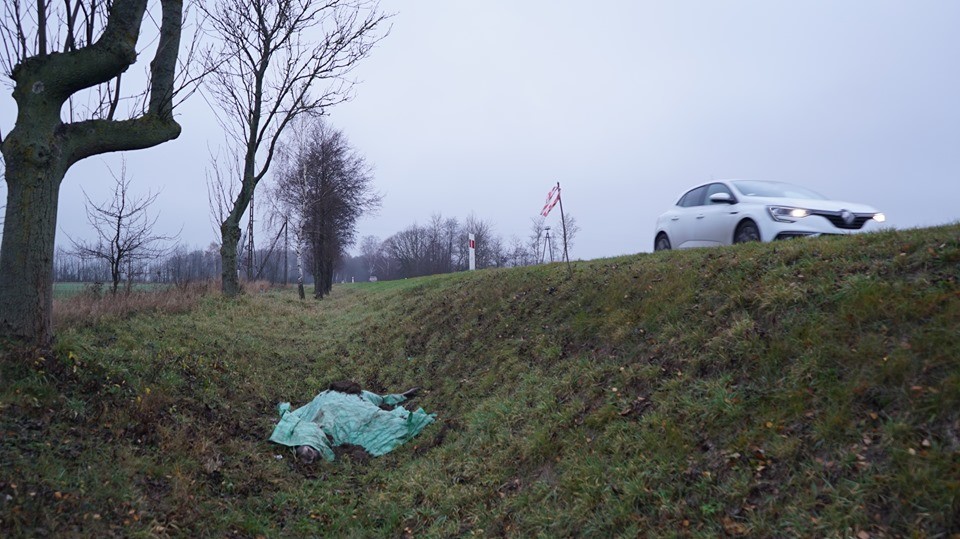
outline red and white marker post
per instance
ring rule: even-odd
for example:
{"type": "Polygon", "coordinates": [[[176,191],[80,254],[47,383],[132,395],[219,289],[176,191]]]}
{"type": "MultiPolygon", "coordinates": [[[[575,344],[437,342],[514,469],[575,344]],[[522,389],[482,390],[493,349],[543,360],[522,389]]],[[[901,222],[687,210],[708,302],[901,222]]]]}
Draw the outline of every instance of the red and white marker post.
{"type": "Polygon", "coordinates": [[[469,270],[473,271],[476,269],[475,250],[475,235],[471,233],[472,234],[468,234],[469,250],[469,270]]]}

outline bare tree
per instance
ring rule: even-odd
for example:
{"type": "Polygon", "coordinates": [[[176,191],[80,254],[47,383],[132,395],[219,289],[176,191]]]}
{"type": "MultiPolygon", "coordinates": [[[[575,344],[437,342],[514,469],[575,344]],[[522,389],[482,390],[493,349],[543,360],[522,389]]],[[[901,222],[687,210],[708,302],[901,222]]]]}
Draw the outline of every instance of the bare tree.
{"type": "Polygon", "coordinates": [[[234,145],[242,156],[241,173],[235,180],[240,185],[225,217],[220,224],[223,292],[229,295],[239,294],[237,247],[240,238],[240,220],[247,210],[256,187],[269,170],[279,138],[293,120],[302,114],[321,113],[325,108],[350,98],[352,83],[347,77],[354,66],[369,54],[374,44],[385,35],[386,15],[380,12],[378,0],[201,0],[201,5],[210,22],[212,31],[223,43],[220,54],[210,59],[209,65],[214,74],[207,86],[222,114],[219,118],[230,145],[234,145]],[[321,35],[317,42],[309,42],[309,35],[321,35]]]}
{"type": "Polygon", "coordinates": [[[533,263],[539,263],[543,260],[542,252],[543,254],[546,238],[546,232],[547,228],[545,224],[546,218],[541,215],[531,218],[531,223],[529,239],[529,248],[532,255],[533,263]]]}
{"type": "Polygon", "coordinates": [[[364,263],[364,268],[371,277],[380,275],[383,268],[384,257],[383,250],[384,249],[383,242],[375,236],[369,235],[363,238],[360,243],[360,257],[364,263]]]}
{"type": "Polygon", "coordinates": [[[546,218],[540,215],[531,218],[530,234],[528,238],[528,246],[532,255],[532,263],[541,263],[547,259],[547,253],[553,254],[552,249],[562,249],[565,241],[568,250],[572,249],[575,238],[580,229],[575,218],[570,214],[564,214],[559,226],[550,227],[546,225],[546,218]]]}
{"type": "Polygon", "coordinates": [[[352,148],[343,132],[330,127],[320,117],[313,119],[300,121],[290,148],[284,151],[285,170],[277,175],[278,195],[297,216],[296,224],[303,229],[302,237],[308,242],[311,268],[315,284],[315,298],[319,299],[331,291],[335,269],[348,247],[355,242],[356,222],[360,216],[379,207],[382,198],[372,189],[372,174],[363,157],[352,148]]]}
{"type": "Polygon", "coordinates": [[[561,238],[565,243],[567,251],[571,250],[574,244],[574,240],[580,229],[574,216],[568,213],[561,218],[561,238]]]}
{"type": "Polygon", "coordinates": [[[515,264],[515,260],[523,260],[524,256],[516,256],[496,233],[491,222],[469,215],[462,223],[454,218],[445,219],[435,213],[428,225],[422,226],[415,224],[395,234],[382,243],[381,273],[377,277],[390,278],[402,278],[467,270],[469,254],[468,234],[474,234],[476,263],[478,268],[502,267],[515,264]]]}
{"type": "Polygon", "coordinates": [[[459,221],[455,218],[444,218],[438,213],[432,216],[429,224],[426,229],[427,239],[425,270],[427,274],[436,274],[453,272],[465,255],[459,250],[464,240],[459,221]]]}
{"type": "Polygon", "coordinates": [[[429,234],[426,228],[415,224],[395,234],[386,240],[384,244],[391,268],[389,278],[408,277],[415,277],[429,274],[428,261],[429,242],[428,238],[429,234]]]}
{"type": "Polygon", "coordinates": [[[377,210],[381,206],[382,197],[374,191],[372,171],[363,157],[351,147],[342,131],[327,129],[321,122],[317,131],[322,136],[315,138],[315,148],[310,156],[315,202],[310,208],[310,215],[307,224],[312,256],[315,285],[315,297],[319,299],[331,292],[335,270],[350,246],[355,242],[357,220],[363,215],[377,210]]]}
{"type": "Polygon", "coordinates": [[[114,295],[125,276],[129,287],[135,275],[135,264],[138,269],[143,262],[165,256],[170,250],[160,243],[174,241],[178,237],[156,235],[153,231],[157,218],[148,214],[149,206],[155,202],[158,193],[148,193],[138,198],[129,194],[130,180],[127,176],[125,161],[118,176],[111,171],[115,184],[111,200],[101,204],[93,203],[85,193],[88,221],[98,237],[95,241],[75,240],[71,237],[74,253],[82,259],[87,258],[103,260],[110,267],[111,291],[114,295]]]}
{"type": "Polygon", "coordinates": [[[468,234],[474,234],[475,242],[475,253],[476,267],[479,269],[497,266],[501,248],[501,243],[495,232],[492,222],[478,218],[474,214],[470,214],[464,221],[458,245],[461,253],[461,259],[460,269],[466,269],[466,265],[468,245],[466,239],[468,234]]]}
{"type": "Polygon", "coordinates": [[[508,266],[515,267],[533,265],[536,261],[535,251],[531,250],[529,245],[520,238],[514,235],[511,238],[507,253],[506,254],[508,266]]]}
{"type": "Polygon", "coordinates": [[[278,169],[275,175],[279,178],[273,191],[272,198],[277,206],[277,213],[283,214],[285,226],[291,232],[297,272],[297,281],[298,295],[301,300],[305,300],[304,281],[304,258],[306,247],[306,226],[311,198],[310,183],[307,176],[306,160],[300,160],[299,156],[307,151],[308,141],[304,131],[295,129],[292,132],[286,145],[278,148],[278,169]]]}
{"type": "Polygon", "coordinates": [[[209,165],[205,171],[208,194],[208,202],[210,210],[210,224],[215,235],[219,234],[221,225],[227,218],[233,205],[233,201],[237,195],[237,184],[233,179],[242,175],[241,169],[242,161],[233,147],[229,147],[216,150],[209,149],[209,165]],[[227,155],[220,155],[223,151],[227,155]]]}
{"type": "Polygon", "coordinates": [[[116,120],[120,77],[138,58],[137,44],[148,4],[147,0],[79,0],[57,4],[44,0],[28,5],[20,0],[6,0],[0,28],[0,55],[13,85],[18,114],[13,130],[0,139],[8,190],[0,262],[0,336],[11,338],[29,346],[47,347],[51,341],[52,281],[54,246],[59,188],[67,170],[76,162],[90,156],[110,152],[148,148],[178,137],[181,128],[173,116],[177,63],[183,20],[183,0],[160,0],[161,18],[156,50],[150,66],[148,90],[144,94],[145,111],[127,120],[116,120]],[[89,88],[99,88],[103,97],[86,120],[63,123],[61,113],[72,96],[89,88]]]}

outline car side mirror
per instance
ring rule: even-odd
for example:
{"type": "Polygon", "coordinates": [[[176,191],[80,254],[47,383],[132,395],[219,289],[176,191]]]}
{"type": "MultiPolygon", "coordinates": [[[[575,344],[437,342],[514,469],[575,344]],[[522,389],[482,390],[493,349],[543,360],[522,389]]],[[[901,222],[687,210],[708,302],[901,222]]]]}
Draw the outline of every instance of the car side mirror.
{"type": "Polygon", "coordinates": [[[721,192],[710,195],[709,200],[713,203],[721,203],[734,204],[736,200],[734,200],[729,193],[721,192]]]}

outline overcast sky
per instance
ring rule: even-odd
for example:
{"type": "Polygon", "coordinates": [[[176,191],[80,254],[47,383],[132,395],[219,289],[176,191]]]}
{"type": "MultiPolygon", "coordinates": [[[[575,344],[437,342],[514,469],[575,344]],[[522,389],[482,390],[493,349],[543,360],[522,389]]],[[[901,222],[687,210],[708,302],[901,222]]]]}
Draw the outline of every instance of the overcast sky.
{"type": "MultiPolygon", "coordinates": [[[[888,215],[888,225],[900,228],[956,222],[960,215],[960,2],[949,0],[640,1],[504,0],[384,0],[383,8],[394,13],[392,32],[354,73],[361,80],[352,101],[329,110],[330,119],[375,168],[375,186],[384,196],[382,211],[359,222],[359,237],[374,235],[383,239],[416,222],[423,224],[435,213],[462,219],[471,213],[492,222],[499,236],[525,238],[552,184],[561,182],[565,209],[582,227],[571,257],[588,259],[652,250],[654,220],[688,187],[715,178],[773,179],[798,183],[835,198],[873,205],[888,215]]],[[[134,192],[160,189],[158,232],[171,233],[183,228],[182,242],[202,248],[217,239],[210,223],[205,177],[209,148],[222,144],[217,124],[203,100],[197,96],[180,109],[181,138],[158,147],[125,154],[134,192]]],[[[119,170],[119,159],[108,156],[90,158],[70,169],[61,189],[58,245],[66,245],[62,230],[82,238],[87,232],[81,187],[95,200],[106,200],[111,186],[107,164],[119,170]]],[[[13,125],[16,105],[7,91],[0,98],[0,129],[7,134],[13,125]]]]}

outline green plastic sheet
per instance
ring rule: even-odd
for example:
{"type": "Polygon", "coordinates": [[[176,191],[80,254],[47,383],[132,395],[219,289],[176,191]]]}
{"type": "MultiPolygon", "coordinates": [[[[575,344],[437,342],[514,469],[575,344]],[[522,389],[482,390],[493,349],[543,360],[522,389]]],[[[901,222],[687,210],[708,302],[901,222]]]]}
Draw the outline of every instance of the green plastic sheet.
{"type": "Polygon", "coordinates": [[[416,435],[435,419],[435,414],[427,414],[421,407],[412,412],[398,405],[407,398],[399,394],[390,394],[382,396],[366,391],[358,395],[329,390],[320,393],[308,404],[292,411],[289,401],[278,404],[280,419],[269,440],[290,447],[305,445],[313,447],[328,461],[334,461],[333,447],[345,444],[359,445],[375,457],[386,454],[416,435]],[[379,408],[383,404],[397,406],[389,411],[379,408]]]}

